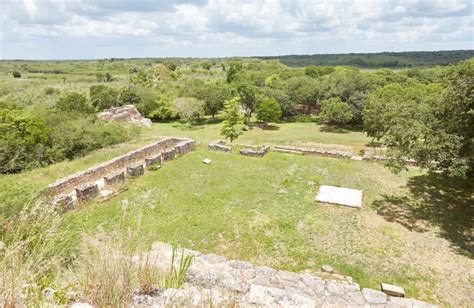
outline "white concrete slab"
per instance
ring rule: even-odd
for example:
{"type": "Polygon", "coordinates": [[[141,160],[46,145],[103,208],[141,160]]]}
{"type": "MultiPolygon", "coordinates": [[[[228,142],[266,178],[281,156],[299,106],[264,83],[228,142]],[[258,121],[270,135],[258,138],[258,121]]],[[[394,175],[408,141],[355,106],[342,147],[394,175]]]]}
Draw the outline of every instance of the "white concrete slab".
{"type": "Polygon", "coordinates": [[[335,187],[333,186],[321,185],[315,199],[317,201],[325,203],[337,204],[351,207],[355,207],[359,208],[362,207],[362,190],[360,190],[345,188],[335,187]]]}
{"type": "Polygon", "coordinates": [[[205,158],[202,162],[205,164],[210,164],[212,161],[211,160],[206,158],[206,160],[205,158]]]}

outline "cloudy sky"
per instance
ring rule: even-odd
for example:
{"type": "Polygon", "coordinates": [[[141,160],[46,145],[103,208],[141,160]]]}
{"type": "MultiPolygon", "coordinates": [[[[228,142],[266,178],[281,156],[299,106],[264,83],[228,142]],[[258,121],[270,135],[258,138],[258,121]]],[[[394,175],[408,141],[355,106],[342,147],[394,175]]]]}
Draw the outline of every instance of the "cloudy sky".
{"type": "Polygon", "coordinates": [[[361,52],[425,50],[473,49],[473,6],[471,0],[250,0],[45,0],[0,0],[0,58],[49,59],[84,59],[88,58],[189,56],[206,57],[361,52]]]}

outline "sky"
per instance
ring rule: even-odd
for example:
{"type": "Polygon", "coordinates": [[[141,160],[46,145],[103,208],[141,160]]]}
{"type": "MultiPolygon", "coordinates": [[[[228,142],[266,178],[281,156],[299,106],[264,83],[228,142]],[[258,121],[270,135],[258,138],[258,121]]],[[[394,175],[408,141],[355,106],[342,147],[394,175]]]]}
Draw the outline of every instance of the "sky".
{"type": "Polygon", "coordinates": [[[248,0],[59,0],[0,0],[0,59],[86,59],[120,57],[212,57],[334,53],[433,50],[474,49],[474,33],[473,6],[472,0],[248,0]]]}

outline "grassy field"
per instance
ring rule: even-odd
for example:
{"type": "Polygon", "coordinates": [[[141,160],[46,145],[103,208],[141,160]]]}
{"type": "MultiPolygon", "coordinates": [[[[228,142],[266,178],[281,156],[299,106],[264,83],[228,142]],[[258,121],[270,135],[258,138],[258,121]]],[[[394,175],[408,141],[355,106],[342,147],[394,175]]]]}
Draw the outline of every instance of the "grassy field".
{"type": "MultiPolygon", "coordinates": [[[[123,219],[123,211],[130,211],[141,217],[141,240],[146,244],[159,240],[206,252],[210,252],[275,267],[280,269],[317,271],[322,264],[331,264],[339,273],[352,276],[362,286],[377,288],[380,281],[404,286],[408,296],[455,307],[469,306],[474,280],[470,271],[474,267],[472,245],[473,196],[471,183],[448,180],[413,169],[395,176],[380,164],[339,159],[309,157],[271,152],[261,159],[207,151],[207,143],[219,138],[219,125],[203,125],[190,129],[180,123],[154,124],[133,142],[97,151],[81,159],[57,164],[16,175],[0,176],[0,197],[2,214],[6,216],[18,209],[48,184],[61,177],[114,157],[162,136],[184,136],[194,138],[199,142],[197,150],[127,183],[127,191],[103,203],[91,202],[67,214],[63,230],[81,237],[101,232],[127,232],[123,219]],[[313,199],[320,184],[342,186],[364,190],[364,208],[359,210],[316,203],[313,199]],[[213,161],[209,166],[201,163],[205,157],[213,161]]],[[[277,130],[252,129],[236,142],[276,144],[301,144],[305,142],[318,142],[349,146],[357,153],[371,141],[360,132],[329,132],[313,123],[282,123],[277,130]]]]}

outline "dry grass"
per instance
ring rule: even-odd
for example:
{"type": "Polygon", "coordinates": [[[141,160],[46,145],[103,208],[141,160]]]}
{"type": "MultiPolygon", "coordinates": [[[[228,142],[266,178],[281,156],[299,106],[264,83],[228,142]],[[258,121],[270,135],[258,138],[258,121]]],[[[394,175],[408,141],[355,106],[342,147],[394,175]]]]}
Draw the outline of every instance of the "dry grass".
{"type": "Polygon", "coordinates": [[[5,247],[0,259],[0,307],[15,307],[34,304],[42,300],[42,290],[55,282],[57,269],[65,265],[71,246],[71,237],[57,232],[62,220],[58,212],[53,208],[43,203],[38,202],[31,206],[27,206],[19,215],[4,223],[2,231],[2,237],[5,247]]]}

